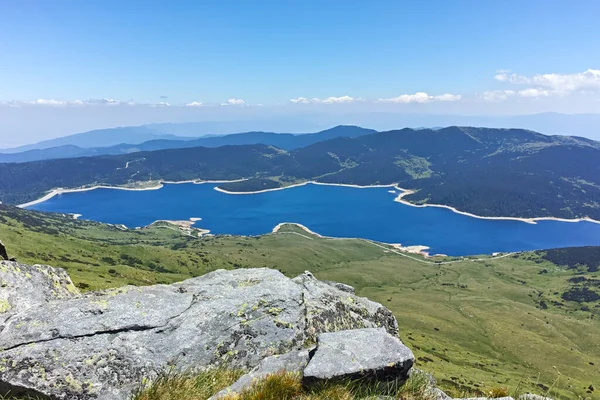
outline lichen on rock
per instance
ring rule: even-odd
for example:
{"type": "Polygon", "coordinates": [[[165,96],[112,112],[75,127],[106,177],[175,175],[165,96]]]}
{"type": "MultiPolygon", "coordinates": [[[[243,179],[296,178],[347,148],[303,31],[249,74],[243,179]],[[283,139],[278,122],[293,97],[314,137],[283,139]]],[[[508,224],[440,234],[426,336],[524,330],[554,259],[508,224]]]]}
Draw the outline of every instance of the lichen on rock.
{"type": "Polygon", "coordinates": [[[381,327],[395,336],[399,328],[391,312],[381,305],[317,280],[308,272],[293,280],[274,270],[256,269],[220,270],[175,284],[123,288],[79,294],[65,271],[45,266],[32,266],[3,262],[0,266],[0,280],[7,283],[4,299],[12,309],[4,313],[0,325],[0,391],[26,392],[55,399],[84,400],[93,399],[114,400],[127,398],[143,379],[152,379],[167,368],[185,369],[218,366],[252,369],[268,357],[303,350],[307,342],[315,341],[319,333],[350,329],[381,327]]]}

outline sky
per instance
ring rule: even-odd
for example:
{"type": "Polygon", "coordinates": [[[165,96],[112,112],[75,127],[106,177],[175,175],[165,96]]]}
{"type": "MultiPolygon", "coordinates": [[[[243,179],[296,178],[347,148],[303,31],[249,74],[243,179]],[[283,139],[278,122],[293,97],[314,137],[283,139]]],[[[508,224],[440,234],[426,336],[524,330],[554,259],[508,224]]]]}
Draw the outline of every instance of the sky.
{"type": "Polygon", "coordinates": [[[469,115],[509,115],[546,112],[579,113],[600,113],[600,26],[596,20],[600,12],[600,1],[495,0],[351,1],[317,0],[292,1],[270,0],[240,1],[133,1],[0,0],[0,146],[14,145],[95,128],[156,122],[284,118],[288,115],[307,118],[376,112],[469,115]]]}

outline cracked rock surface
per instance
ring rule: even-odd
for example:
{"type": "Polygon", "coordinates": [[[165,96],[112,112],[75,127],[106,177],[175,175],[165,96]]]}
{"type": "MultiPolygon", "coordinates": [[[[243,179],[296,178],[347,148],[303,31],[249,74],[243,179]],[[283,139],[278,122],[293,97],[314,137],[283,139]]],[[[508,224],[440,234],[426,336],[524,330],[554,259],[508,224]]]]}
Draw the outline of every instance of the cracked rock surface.
{"type": "Polygon", "coordinates": [[[36,265],[30,266],[16,262],[0,261],[0,332],[2,329],[3,321],[12,315],[29,309],[48,304],[54,301],[73,297],[79,295],[79,291],[73,284],[67,273],[62,269],[44,265],[36,265]]]}
{"type": "Polygon", "coordinates": [[[350,329],[379,327],[395,336],[398,331],[397,322],[389,310],[379,304],[315,279],[309,272],[291,280],[276,270],[258,269],[220,270],[176,284],[141,287],[126,286],[122,288],[83,294],[78,293],[65,271],[53,267],[1,262],[0,267],[0,283],[7,283],[0,293],[0,302],[4,298],[11,308],[0,312],[0,394],[26,394],[53,399],[85,400],[90,399],[113,400],[127,399],[144,378],[150,379],[170,366],[183,369],[222,365],[251,369],[257,366],[265,357],[301,350],[321,333],[350,329]]]}
{"type": "Polygon", "coordinates": [[[405,381],[415,359],[413,353],[395,336],[391,335],[383,329],[369,328],[324,333],[320,334],[314,354],[303,373],[303,382],[307,387],[333,380],[369,380],[377,382],[394,381],[405,381]]]}

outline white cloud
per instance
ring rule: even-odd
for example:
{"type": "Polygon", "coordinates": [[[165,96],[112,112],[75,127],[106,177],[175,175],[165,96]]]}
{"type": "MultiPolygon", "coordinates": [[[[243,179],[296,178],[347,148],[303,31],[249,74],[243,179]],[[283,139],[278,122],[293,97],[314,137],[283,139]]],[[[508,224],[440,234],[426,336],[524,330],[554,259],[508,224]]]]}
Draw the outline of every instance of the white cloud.
{"type": "Polygon", "coordinates": [[[401,104],[420,103],[420,104],[427,103],[434,101],[441,101],[450,102],[457,101],[461,100],[462,96],[461,95],[445,94],[433,96],[428,94],[425,92],[417,92],[413,94],[403,94],[399,96],[392,98],[386,98],[377,100],[380,102],[397,103],[401,104]]]}
{"type": "Polygon", "coordinates": [[[433,96],[433,100],[451,102],[456,101],[460,101],[462,97],[461,95],[445,94],[441,95],[433,96]]]}
{"type": "Polygon", "coordinates": [[[296,103],[307,104],[311,102],[310,100],[304,97],[299,97],[295,99],[290,99],[291,104],[292,103],[296,103]]]}
{"type": "Polygon", "coordinates": [[[517,92],[519,96],[524,97],[535,97],[533,98],[542,97],[547,97],[553,94],[553,92],[548,90],[541,89],[535,88],[529,88],[527,89],[521,90],[517,92]]]}
{"type": "Polygon", "coordinates": [[[392,98],[382,99],[378,100],[382,102],[401,103],[405,104],[412,103],[425,103],[431,101],[431,96],[424,92],[418,92],[414,94],[405,94],[392,98]]]}
{"type": "MultiPolygon", "coordinates": [[[[52,99],[38,99],[33,101],[29,102],[29,104],[37,105],[41,105],[60,106],[66,105],[70,102],[52,99]]],[[[76,100],[77,103],[81,100],[76,100]]]]}
{"type": "Polygon", "coordinates": [[[541,90],[537,93],[527,88],[522,95],[528,97],[534,97],[554,95],[565,95],[575,92],[596,91],[600,91],[600,70],[596,69],[589,69],[583,72],[570,74],[561,74],[555,73],[541,74],[530,76],[525,76],[512,73],[508,71],[498,71],[494,78],[498,81],[514,84],[530,85],[534,89],[541,90]]]}
{"type": "Polygon", "coordinates": [[[329,97],[325,99],[320,101],[321,102],[327,104],[344,103],[348,103],[357,100],[352,97],[345,95],[346,96],[336,97],[329,97]]]}
{"type": "Polygon", "coordinates": [[[320,103],[325,104],[332,104],[349,103],[357,101],[363,101],[359,98],[354,98],[350,96],[346,95],[345,96],[335,97],[330,97],[322,99],[316,98],[309,99],[304,97],[300,97],[293,99],[288,100],[292,103],[299,104],[307,104],[312,103],[316,104],[320,103]]]}
{"type": "Polygon", "coordinates": [[[188,107],[201,107],[205,105],[201,102],[194,101],[190,103],[187,103],[186,106],[188,107]]]}
{"type": "Polygon", "coordinates": [[[246,103],[245,101],[241,99],[232,98],[230,99],[229,99],[225,102],[220,104],[223,105],[246,105],[246,103]]]}

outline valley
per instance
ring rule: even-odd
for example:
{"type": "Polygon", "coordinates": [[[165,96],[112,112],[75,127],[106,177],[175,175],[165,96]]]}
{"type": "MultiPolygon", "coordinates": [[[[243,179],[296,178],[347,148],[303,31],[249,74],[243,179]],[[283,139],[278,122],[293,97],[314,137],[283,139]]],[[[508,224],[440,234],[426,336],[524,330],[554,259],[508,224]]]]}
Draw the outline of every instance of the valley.
{"type": "Polygon", "coordinates": [[[176,282],[221,268],[228,269],[266,267],[280,270],[288,276],[295,276],[309,269],[320,279],[339,281],[354,286],[358,295],[365,296],[388,307],[399,320],[401,338],[415,353],[419,368],[435,374],[441,388],[453,395],[471,393],[495,386],[523,389],[556,397],[590,396],[586,389],[595,383],[600,367],[597,334],[599,329],[600,299],[590,294],[598,292],[598,256],[595,247],[551,251],[527,252],[496,259],[475,257],[481,260],[424,257],[396,253],[394,248],[355,239],[328,239],[315,236],[293,225],[283,225],[277,233],[251,237],[222,235],[194,238],[160,224],[132,230],[51,213],[43,213],[2,205],[0,209],[0,235],[10,255],[25,263],[40,263],[65,268],[77,286],[84,291],[118,287],[129,284],[140,285],[176,282]]]}

